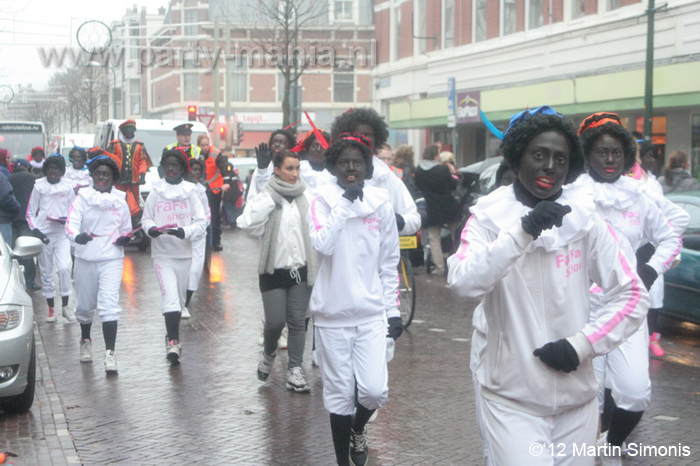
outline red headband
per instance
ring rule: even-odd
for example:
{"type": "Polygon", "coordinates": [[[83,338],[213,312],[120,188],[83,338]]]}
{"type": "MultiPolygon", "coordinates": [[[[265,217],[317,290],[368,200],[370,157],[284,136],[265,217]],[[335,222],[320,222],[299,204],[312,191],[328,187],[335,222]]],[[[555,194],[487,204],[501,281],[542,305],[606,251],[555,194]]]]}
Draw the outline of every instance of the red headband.
{"type": "Polygon", "coordinates": [[[581,136],[584,132],[588,130],[608,123],[612,123],[621,126],[621,123],[618,115],[614,113],[606,112],[600,112],[592,115],[584,119],[580,126],[578,130],[578,136],[581,136]]]}
{"type": "Polygon", "coordinates": [[[334,144],[342,140],[349,140],[357,142],[362,144],[369,148],[371,153],[373,151],[373,147],[371,141],[365,136],[359,133],[352,134],[347,132],[341,134],[335,139],[334,144]]]}

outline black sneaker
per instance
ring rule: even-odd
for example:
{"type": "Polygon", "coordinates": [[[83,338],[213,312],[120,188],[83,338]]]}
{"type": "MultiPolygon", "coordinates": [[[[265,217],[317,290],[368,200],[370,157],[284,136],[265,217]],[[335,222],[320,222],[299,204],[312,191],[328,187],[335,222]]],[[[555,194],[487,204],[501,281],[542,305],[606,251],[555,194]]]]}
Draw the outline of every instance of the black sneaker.
{"type": "Polygon", "coordinates": [[[218,252],[223,251],[223,246],[220,244],[222,243],[217,243],[213,245],[211,249],[213,250],[211,251],[218,252]]]}
{"type": "Polygon", "coordinates": [[[350,450],[350,456],[351,464],[355,466],[366,466],[369,456],[369,451],[367,445],[367,430],[365,426],[362,432],[358,433],[351,429],[350,450]]]}

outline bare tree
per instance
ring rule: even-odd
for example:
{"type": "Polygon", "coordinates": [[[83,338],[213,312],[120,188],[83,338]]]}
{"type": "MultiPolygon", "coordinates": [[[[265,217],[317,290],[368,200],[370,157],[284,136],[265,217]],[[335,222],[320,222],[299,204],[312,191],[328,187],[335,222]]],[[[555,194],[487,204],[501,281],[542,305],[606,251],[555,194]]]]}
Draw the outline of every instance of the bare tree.
{"type": "MultiPolygon", "coordinates": [[[[229,11],[222,11],[224,18],[229,26],[246,30],[250,41],[261,49],[268,63],[278,69],[283,77],[283,96],[282,100],[283,126],[289,125],[294,117],[292,105],[292,93],[295,89],[299,79],[312,63],[312,55],[304,52],[306,45],[300,36],[304,29],[319,28],[328,20],[328,0],[245,0],[240,3],[241,8],[233,15],[229,11]],[[231,20],[232,15],[237,18],[235,23],[231,20]]],[[[295,104],[300,108],[300,101],[295,104]]]]}
{"type": "Polygon", "coordinates": [[[88,66],[75,66],[54,73],[49,81],[49,85],[58,96],[57,106],[66,114],[69,120],[69,125],[72,132],[76,127],[80,128],[83,123],[96,123],[99,118],[99,111],[108,101],[109,84],[101,69],[88,66]]]}

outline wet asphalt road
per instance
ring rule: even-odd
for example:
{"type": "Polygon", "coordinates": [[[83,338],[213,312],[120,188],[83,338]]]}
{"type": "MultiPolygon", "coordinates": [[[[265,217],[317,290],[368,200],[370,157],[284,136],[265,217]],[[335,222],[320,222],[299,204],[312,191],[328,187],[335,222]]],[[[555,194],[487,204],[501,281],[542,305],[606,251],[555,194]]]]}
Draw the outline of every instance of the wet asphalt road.
{"type": "MultiPolygon", "coordinates": [[[[130,250],[126,256],[122,298],[123,313],[117,340],[118,376],[106,376],[100,359],[104,348],[99,324],[93,325],[93,364],[82,364],[78,362],[80,330],[77,324],[44,324],[45,301],[35,292],[36,315],[47,367],[38,388],[49,387],[49,400],[39,397],[29,416],[0,416],[0,451],[21,452],[14,464],[155,464],[329,465],[334,463],[328,415],[323,406],[320,372],[310,364],[310,335],[304,367],[312,393],[299,395],[285,389],[286,352],[280,352],[267,384],[259,382],[255,375],[260,349],[256,342],[261,325],[262,307],[256,276],[257,256],[255,241],[239,231],[224,232],[224,252],[214,254],[211,274],[205,275],[190,307],[193,318],[181,323],[182,365],[172,368],[165,358],[163,318],[160,313],[160,296],[149,254],[130,250]],[[55,418],[64,415],[67,432],[62,438],[64,448],[74,447],[76,453],[64,463],[55,459],[51,430],[46,430],[48,402],[55,418]]],[[[372,465],[464,465],[481,464],[481,446],[476,424],[468,357],[473,301],[460,300],[444,287],[444,279],[417,271],[418,304],[414,324],[397,342],[396,358],[390,363],[390,399],[368,431],[372,465]]],[[[700,327],[664,320],[664,345],[670,355],[651,364],[654,402],[630,440],[659,445],[689,445],[693,454],[687,458],[628,458],[627,464],[700,464],[700,387],[700,327]]]]}

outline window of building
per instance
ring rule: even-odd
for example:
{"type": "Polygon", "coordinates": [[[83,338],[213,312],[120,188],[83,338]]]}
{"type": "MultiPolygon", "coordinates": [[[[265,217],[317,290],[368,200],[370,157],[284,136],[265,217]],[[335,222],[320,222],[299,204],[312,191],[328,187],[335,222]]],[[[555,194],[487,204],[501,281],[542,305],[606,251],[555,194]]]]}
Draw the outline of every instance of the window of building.
{"type": "Polygon", "coordinates": [[[502,35],[508,35],[517,32],[517,9],[515,0],[502,0],[502,5],[501,9],[502,13],[502,35]]]}
{"type": "Polygon", "coordinates": [[[129,59],[139,59],[139,48],[140,44],[138,36],[139,36],[139,31],[137,24],[129,28],[129,37],[130,35],[129,44],[129,59]]]}
{"type": "Polygon", "coordinates": [[[199,78],[199,73],[197,72],[182,73],[182,79],[184,92],[183,99],[186,101],[197,101],[200,99],[199,78]]]}
{"type": "Polygon", "coordinates": [[[571,0],[572,19],[576,19],[585,16],[585,0],[571,0]]]}
{"type": "Polygon", "coordinates": [[[401,9],[401,5],[396,6],[398,7],[393,8],[392,12],[394,19],[394,23],[393,34],[391,38],[391,54],[392,60],[398,60],[400,56],[399,53],[401,37],[402,20],[401,9]]]}
{"type": "Polygon", "coordinates": [[[454,47],[454,31],[455,17],[454,13],[455,9],[455,4],[454,0],[443,0],[442,5],[442,48],[449,48],[454,47]]]}
{"type": "Polygon", "coordinates": [[[621,7],[623,5],[622,4],[621,0],[607,0],[607,7],[608,11],[616,9],[621,7]]]}
{"type": "Polygon", "coordinates": [[[333,75],[333,102],[355,102],[354,93],[355,89],[354,80],[354,70],[352,66],[345,67],[335,67],[333,75]]]}
{"type": "Polygon", "coordinates": [[[248,88],[248,64],[246,58],[240,56],[227,61],[228,83],[227,91],[231,97],[232,102],[247,102],[249,97],[248,88]]]}
{"type": "Polygon", "coordinates": [[[333,17],[334,21],[353,21],[354,0],[333,0],[333,17]]]}
{"type": "Polygon", "coordinates": [[[543,24],[543,7],[542,0],[528,0],[528,29],[533,29],[541,27],[543,24]]]}
{"type": "Polygon", "coordinates": [[[141,96],[141,83],[140,79],[129,79],[129,110],[131,115],[138,115],[142,112],[140,110],[141,96]]]}
{"type": "Polygon", "coordinates": [[[192,10],[184,10],[184,24],[185,22],[184,31],[184,35],[189,36],[198,35],[198,20],[199,22],[198,10],[194,9],[192,10]]]}
{"type": "Polygon", "coordinates": [[[487,0],[477,0],[474,3],[475,5],[474,23],[475,37],[474,38],[475,42],[483,41],[487,39],[487,18],[486,16],[487,0]]]}
{"type": "MultiPolygon", "coordinates": [[[[416,15],[414,15],[415,26],[415,35],[421,37],[427,37],[427,6],[426,4],[427,0],[418,0],[417,11],[416,15]]],[[[417,39],[418,45],[417,49],[419,54],[422,54],[426,52],[426,47],[427,39],[417,39]]]]}

